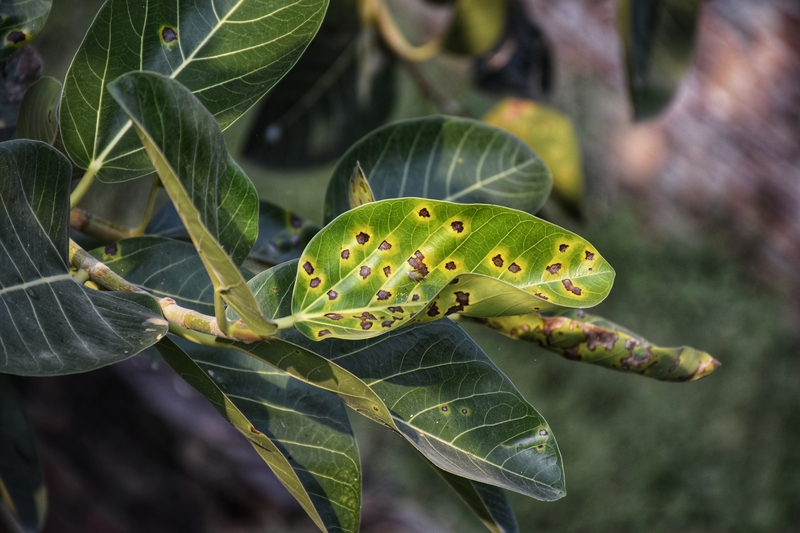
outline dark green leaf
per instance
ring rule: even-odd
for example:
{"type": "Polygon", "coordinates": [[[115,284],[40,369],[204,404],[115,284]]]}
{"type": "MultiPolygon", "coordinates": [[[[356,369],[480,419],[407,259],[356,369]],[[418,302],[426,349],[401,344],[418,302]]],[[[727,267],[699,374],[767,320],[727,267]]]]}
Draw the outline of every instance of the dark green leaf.
{"type": "Polygon", "coordinates": [[[252,331],[265,337],[275,330],[275,325],[261,315],[256,302],[237,267],[246,256],[255,241],[257,230],[258,200],[254,186],[227,152],[219,125],[193,94],[179,83],[169,78],[154,73],[137,72],[124,75],[108,85],[108,89],[133,120],[137,131],[208,272],[215,290],[237,313],[252,331]]]}
{"type": "Polygon", "coordinates": [[[246,437],[283,484],[298,501],[321,530],[328,532],[357,532],[359,527],[361,496],[361,470],[357,447],[344,406],[334,395],[302,382],[247,355],[230,350],[221,350],[180,342],[180,346],[167,337],[156,346],[166,362],[183,378],[211,401],[217,410],[246,437]]]}
{"type": "Polygon", "coordinates": [[[441,476],[485,525],[492,533],[518,533],[519,529],[514,512],[503,489],[470,480],[436,468],[437,473],[441,476]]]}
{"type": "Polygon", "coordinates": [[[299,258],[308,243],[319,230],[319,228],[293,213],[262,200],[260,204],[258,224],[258,238],[250,253],[250,258],[272,265],[299,258]]]}
{"type": "Polygon", "coordinates": [[[100,181],[120,181],[137,178],[152,172],[152,167],[126,114],[106,92],[106,84],[128,72],[146,70],[170,76],[188,87],[210,111],[224,129],[252,106],[293,66],[317,31],[327,7],[327,0],[243,0],[222,3],[215,0],[108,0],[96,17],[74,59],[66,78],[61,109],[62,136],[66,150],[77,166],[98,172],[100,181]]]}
{"type": "Polygon", "coordinates": [[[62,87],[59,81],[51,77],[42,77],[27,90],[20,106],[17,131],[19,137],[35,140],[39,140],[50,144],[54,143],[58,130],[58,108],[62,87]]]}
{"type": "MultiPolygon", "coordinates": [[[[20,400],[7,378],[0,373],[0,506],[5,505],[17,521],[29,532],[41,531],[46,511],[46,490],[42,467],[31,430],[20,400]]],[[[0,516],[0,526],[2,526],[2,516],[0,516]]]]}
{"type": "Polygon", "coordinates": [[[667,348],[653,345],[641,336],[600,317],[587,314],[582,311],[567,311],[555,316],[544,317],[537,314],[492,318],[484,323],[503,334],[521,340],[533,342],[568,359],[590,363],[626,372],[635,373],[663,381],[693,381],[707,376],[720,366],[719,362],[707,353],[689,347],[667,348]]]}
{"type": "Polygon", "coordinates": [[[0,45],[0,60],[7,58],[18,48],[28,43],[41,29],[44,25],[51,8],[52,0],[6,0],[0,4],[0,37],[2,41],[0,45]]]}
{"type": "Polygon", "coordinates": [[[265,167],[296,169],[327,163],[339,157],[358,139],[383,123],[391,111],[395,94],[394,57],[379,45],[374,29],[361,28],[355,2],[338,0],[332,4],[318,34],[297,64],[265,98],[244,151],[246,156],[265,167]]]}
{"type": "Polygon", "coordinates": [[[457,312],[470,316],[486,317],[516,315],[558,307],[590,307],[602,301],[610,290],[615,272],[591,244],[575,234],[526,213],[502,207],[477,204],[466,205],[414,198],[367,203],[340,216],[314,237],[300,258],[293,298],[292,312],[296,327],[311,339],[374,337],[416,321],[436,320],[457,312]]]}
{"type": "Polygon", "coordinates": [[[156,342],[166,333],[167,325],[157,309],[152,309],[153,300],[146,296],[121,293],[107,293],[91,290],[73,281],[68,264],[68,194],[71,166],[66,158],[47,144],[36,141],[19,140],[0,144],[0,246],[3,250],[0,256],[0,326],[0,372],[20,374],[51,375],[86,371],[128,358],[156,342]]]}
{"type": "Polygon", "coordinates": [[[353,169],[359,161],[376,196],[376,200],[412,196],[466,203],[491,203],[535,213],[545,202],[551,190],[551,177],[546,165],[523,141],[506,132],[471,119],[441,116],[435,116],[392,123],[371,133],[352,147],[336,166],[326,194],[324,215],[327,222],[349,209],[348,184],[353,169]]]}

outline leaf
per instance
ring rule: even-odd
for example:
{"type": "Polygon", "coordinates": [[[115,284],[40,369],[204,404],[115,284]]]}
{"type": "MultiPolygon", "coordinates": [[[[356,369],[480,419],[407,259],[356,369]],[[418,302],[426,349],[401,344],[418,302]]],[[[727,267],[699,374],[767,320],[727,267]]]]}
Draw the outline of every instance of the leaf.
{"type": "Polygon", "coordinates": [[[101,292],[89,289],[73,281],[68,264],[68,190],[71,173],[70,162],[51,146],[37,141],[19,140],[0,144],[0,294],[0,372],[33,375],[53,375],[87,371],[128,358],[158,341],[168,330],[153,299],[143,295],[101,292]]]}
{"type": "Polygon", "coordinates": [[[58,132],[58,109],[62,87],[60,81],[48,76],[41,78],[31,86],[26,92],[20,107],[17,125],[18,137],[42,141],[53,145],[58,132]]]}
{"type": "MultiPolygon", "coordinates": [[[[463,330],[449,320],[430,324],[420,324],[373,339],[358,341],[327,340],[322,342],[311,341],[296,330],[278,330],[275,339],[250,345],[236,344],[229,346],[248,353],[306,382],[333,392],[351,408],[397,431],[437,467],[466,478],[515,491],[538,499],[551,500],[564,496],[564,482],[560,454],[551,430],[544,420],[463,330]]],[[[273,318],[287,317],[291,311],[289,298],[297,265],[289,261],[254,277],[249,283],[265,314],[273,318]]]]}
{"type": "Polygon", "coordinates": [[[157,74],[141,72],[125,74],[107,87],[133,120],[138,134],[204,263],[217,293],[233,308],[251,330],[264,337],[275,331],[275,325],[261,315],[256,302],[237,267],[248,253],[255,239],[258,199],[253,185],[227,152],[219,126],[197,98],[178,82],[157,74]]]}
{"type": "Polygon", "coordinates": [[[580,147],[577,136],[568,117],[552,109],[532,101],[510,98],[506,98],[499,103],[483,117],[484,122],[509,132],[519,137],[544,160],[552,174],[553,186],[552,197],[572,212],[579,212],[583,202],[584,188],[580,147]]]}
{"type": "Polygon", "coordinates": [[[5,0],[0,7],[0,37],[3,41],[0,45],[0,60],[6,59],[17,49],[30,42],[33,37],[38,34],[48,17],[52,4],[52,0],[5,0]]]}
{"type": "Polygon", "coordinates": [[[444,40],[444,45],[447,50],[458,53],[472,55],[481,55],[487,53],[502,36],[505,23],[507,6],[506,0],[456,0],[455,9],[453,17],[444,40]]]}
{"type": "Polygon", "coordinates": [[[518,533],[519,529],[514,512],[503,489],[477,482],[449,473],[437,468],[437,472],[459,496],[492,533],[518,533]]]}
{"type": "Polygon", "coordinates": [[[296,327],[311,339],[320,340],[324,337],[363,338],[381,335],[416,320],[435,320],[456,312],[479,317],[515,315],[557,307],[589,307],[603,300],[611,288],[614,272],[593,246],[579,236],[523,212],[501,207],[476,204],[466,205],[414,198],[369,203],[341,215],[313,238],[300,258],[292,306],[296,327]]]}
{"type": "Polygon", "coordinates": [[[162,357],[185,380],[208,399],[221,414],[245,436],[287,489],[297,500],[322,531],[357,532],[360,520],[361,490],[361,470],[357,446],[344,406],[335,396],[302,382],[251,357],[235,351],[213,349],[184,342],[177,344],[167,337],[157,345],[162,357]]]}
{"type": "Polygon", "coordinates": [[[214,315],[213,285],[193,244],[160,237],[137,237],[122,240],[91,251],[92,255],[129,282],[138,285],[156,296],[173,298],[179,305],[209,315],[214,315]]]}
{"type": "Polygon", "coordinates": [[[360,162],[376,198],[381,199],[414,196],[466,203],[491,203],[535,213],[544,203],[550,193],[551,183],[550,173],[543,161],[521,140],[503,131],[470,119],[442,116],[436,116],[397,122],[374,131],[351,148],[337,164],[326,193],[324,215],[326,223],[349,209],[348,182],[356,162],[360,162]]]}
{"type": "Polygon", "coordinates": [[[690,66],[700,12],[701,0],[621,0],[618,6],[619,29],[624,46],[628,87],[636,120],[642,120],[657,114],[668,105],[690,66]]]}
{"type": "Polygon", "coordinates": [[[383,123],[391,112],[395,98],[395,58],[381,46],[373,29],[361,27],[355,2],[338,0],[331,5],[319,31],[297,64],[264,99],[245,146],[243,154],[256,163],[268,168],[296,170],[335,161],[356,141],[383,123]]]}
{"type": "MultiPolygon", "coordinates": [[[[41,463],[36,447],[33,435],[21,402],[7,377],[0,374],[0,507],[6,506],[17,521],[30,533],[42,530],[47,505],[45,482],[41,463]]],[[[0,514],[0,527],[4,523],[0,514]]]]}
{"type": "Polygon", "coordinates": [[[538,314],[493,318],[487,321],[487,325],[505,335],[517,339],[535,343],[570,360],[586,362],[613,369],[641,375],[663,381],[694,381],[708,375],[720,366],[719,362],[708,354],[689,347],[666,348],[653,345],[642,337],[600,317],[587,314],[582,311],[568,311],[555,316],[544,317],[538,314]]]}
{"type": "Polygon", "coordinates": [[[367,203],[375,202],[374,194],[359,163],[357,161],[350,178],[349,189],[349,201],[351,209],[367,203]]]}
{"type": "Polygon", "coordinates": [[[134,71],[147,70],[169,76],[189,88],[209,110],[222,127],[226,128],[252,106],[293,66],[317,31],[327,7],[327,0],[240,0],[222,3],[214,0],[108,0],[98,14],[73,60],[65,81],[61,110],[62,137],[66,151],[76,164],[97,174],[100,181],[115,182],[137,178],[152,173],[152,167],[126,114],[106,92],[106,85],[123,74],[134,71]]]}

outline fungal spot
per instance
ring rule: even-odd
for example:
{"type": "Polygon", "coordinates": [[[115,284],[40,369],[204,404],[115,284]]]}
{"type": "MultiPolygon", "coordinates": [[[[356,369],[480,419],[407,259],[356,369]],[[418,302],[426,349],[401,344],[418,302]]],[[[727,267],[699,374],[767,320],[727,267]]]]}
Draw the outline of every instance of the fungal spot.
{"type": "Polygon", "coordinates": [[[314,269],[310,262],[306,261],[303,265],[303,268],[308,275],[310,275],[314,273],[314,269]]]}
{"type": "Polygon", "coordinates": [[[383,268],[383,272],[385,276],[386,277],[388,278],[391,274],[391,266],[387,266],[383,268]]]}
{"type": "Polygon", "coordinates": [[[388,310],[393,313],[404,313],[404,311],[402,307],[400,306],[392,306],[388,307],[388,310]]]}
{"type": "Polygon", "coordinates": [[[174,42],[178,37],[177,33],[174,28],[168,27],[164,27],[161,32],[161,36],[164,42],[168,44],[174,42]]]}
{"type": "Polygon", "coordinates": [[[350,255],[350,253],[349,249],[346,249],[341,252],[341,258],[345,260],[349,259],[350,255]]]}
{"type": "Polygon", "coordinates": [[[290,224],[292,228],[298,229],[302,227],[303,223],[302,219],[293,213],[289,212],[290,224]]]}
{"type": "Polygon", "coordinates": [[[371,273],[371,268],[367,266],[362,266],[360,270],[359,275],[365,280],[371,273]]]}
{"type": "Polygon", "coordinates": [[[539,434],[541,436],[548,436],[549,434],[547,430],[545,429],[540,429],[539,434]]]}
{"type": "Polygon", "coordinates": [[[570,279],[566,279],[561,281],[567,291],[571,292],[576,295],[580,296],[582,291],[581,288],[578,287],[573,284],[570,279]]]}
{"type": "Polygon", "coordinates": [[[515,337],[516,336],[518,335],[518,330],[516,328],[512,328],[509,333],[510,333],[510,335],[515,337]]]}
{"type": "Polygon", "coordinates": [[[323,337],[331,334],[330,330],[326,329],[323,329],[318,332],[318,337],[323,337]]]}
{"type": "Polygon", "coordinates": [[[497,267],[502,267],[504,263],[504,261],[500,253],[494,257],[492,259],[493,264],[497,267]]]}
{"type": "Polygon", "coordinates": [[[442,412],[448,412],[449,410],[450,409],[446,406],[442,406],[441,408],[442,412]]]}
{"type": "Polygon", "coordinates": [[[356,236],[356,240],[358,244],[363,245],[367,242],[369,241],[370,237],[369,235],[363,232],[361,232],[356,236]]]}
{"type": "Polygon", "coordinates": [[[543,445],[538,445],[537,448],[538,450],[542,450],[546,447],[543,445]]]}
{"type": "Polygon", "coordinates": [[[372,325],[372,322],[364,321],[363,320],[360,324],[360,326],[362,329],[363,330],[367,330],[371,329],[372,325]]]}
{"type": "Polygon", "coordinates": [[[559,249],[559,251],[563,253],[564,252],[569,248],[569,245],[565,244],[560,244],[559,249]]]}
{"type": "Polygon", "coordinates": [[[561,263],[554,263],[554,264],[547,266],[545,270],[551,274],[555,275],[560,269],[562,265],[561,263]]]}
{"type": "Polygon", "coordinates": [[[449,270],[454,270],[457,268],[455,262],[451,261],[447,263],[446,262],[445,268],[449,270]]]}
{"type": "Polygon", "coordinates": [[[312,279],[310,283],[311,288],[317,288],[321,283],[321,281],[319,277],[315,277],[317,278],[312,279]]]}
{"type": "Polygon", "coordinates": [[[380,245],[378,248],[379,250],[384,251],[388,250],[392,248],[392,245],[385,240],[380,244],[380,245]]]}
{"type": "Polygon", "coordinates": [[[465,293],[461,291],[456,291],[454,294],[456,298],[456,304],[452,306],[446,311],[445,316],[458,312],[463,311],[465,307],[469,305],[469,299],[470,293],[465,293]]]}
{"type": "Polygon", "coordinates": [[[375,412],[379,412],[379,408],[377,406],[373,406],[373,409],[375,412]]]}
{"type": "Polygon", "coordinates": [[[371,320],[374,321],[378,319],[372,314],[368,312],[363,312],[362,315],[358,316],[354,316],[353,318],[359,319],[363,321],[371,320]]]}
{"type": "Polygon", "coordinates": [[[419,212],[418,215],[423,218],[429,218],[430,216],[428,209],[423,207],[419,212]]]}
{"type": "Polygon", "coordinates": [[[414,294],[412,297],[412,301],[418,301],[419,299],[419,294],[414,294]]]}
{"type": "Polygon", "coordinates": [[[409,258],[407,262],[414,270],[414,272],[408,274],[410,280],[418,281],[425,277],[429,272],[427,265],[424,262],[424,255],[417,249],[413,257],[409,258]],[[417,275],[412,275],[415,271],[417,275]]]}
{"type": "Polygon", "coordinates": [[[459,282],[459,278],[456,278],[452,280],[447,284],[449,285],[453,285],[458,283],[459,282]]]}
{"type": "Polygon", "coordinates": [[[429,309],[427,313],[428,316],[433,317],[439,315],[439,310],[436,303],[434,302],[432,306],[429,309]]]}
{"type": "Polygon", "coordinates": [[[340,320],[345,317],[342,316],[342,315],[335,313],[328,313],[324,315],[327,318],[333,320],[340,320]]]}
{"type": "Polygon", "coordinates": [[[544,300],[549,300],[549,298],[541,293],[539,292],[535,292],[534,295],[544,300]]]}
{"type": "Polygon", "coordinates": [[[384,321],[381,323],[382,327],[386,328],[391,327],[392,323],[393,325],[393,319],[392,321],[386,320],[388,321],[384,321]]]}
{"type": "Polygon", "coordinates": [[[458,233],[462,233],[464,228],[464,226],[463,222],[459,221],[455,221],[451,223],[451,228],[458,233]]]}
{"type": "Polygon", "coordinates": [[[250,426],[250,430],[252,433],[260,435],[263,434],[261,431],[257,430],[254,426],[250,426]]]}
{"type": "Polygon", "coordinates": [[[391,298],[391,294],[389,291],[381,290],[377,292],[377,299],[380,300],[387,300],[390,296],[391,298]]]}
{"type": "Polygon", "coordinates": [[[117,254],[118,250],[118,248],[117,243],[113,243],[109,245],[107,245],[104,249],[105,256],[106,255],[113,255],[117,254]]]}
{"type": "Polygon", "coordinates": [[[585,252],[585,260],[589,261],[593,261],[594,259],[595,254],[587,250],[585,252]]]}
{"type": "Polygon", "coordinates": [[[18,44],[25,41],[26,37],[25,33],[17,30],[18,31],[13,31],[9,33],[7,37],[7,41],[13,44],[18,44]]]}
{"type": "Polygon", "coordinates": [[[521,271],[521,267],[515,263],[512,263],[508,268],[509,271],[515,274],[519,273],[521,271]]]}
{"type": "Polygon", "coordinates": [[[469,410],[467,408],[463,408],[459,411],[464,415],[468,415],[469,414],[469,410]]]}
{"type": "Polygon", "coordinates": [[[329,300],[335,300],[338,296],[338,292],[334,290],[329,290],[327,293],[329,300]]]}

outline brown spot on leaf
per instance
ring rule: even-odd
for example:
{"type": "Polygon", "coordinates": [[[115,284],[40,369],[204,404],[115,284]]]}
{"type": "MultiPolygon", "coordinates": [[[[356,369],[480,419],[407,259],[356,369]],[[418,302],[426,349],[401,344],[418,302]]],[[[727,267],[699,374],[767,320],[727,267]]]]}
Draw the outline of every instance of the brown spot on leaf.
{"type": "Polygon", "coordinates": [[[545,429],[540,429],[539,434],[541,436],[548,436],[549,434],[547,430],[545,429]]]}
{"type": "Polygon", "coordinates": [[[400,306],[392,306],[388,307],[388,310],[393,313],[403,313],[404,311],[402,307],[400,306]]]}
{"type": "Polygon", "coordinates": [[[356,236],[356,240],[358,244],[363,245],[367,242],[369,241],[370,237],[369,235],[363,232],[361,232],[356,236]]]}
{"type": "Polygon", "coordinates": [[[454,270],[457,268],[455,262],[451,261],[450,260],[447,264],[446,262],[445,268],[449,270],[454,270]]]}
{"type": "Polygon", "coordinates": [[[428,209],[423,207],[418,213],[419,216],[423,218],[429,218],[430,216],[428,209]]]}
{"type": "Polygon", "coordinates": [[[459,221],[455,221],[451,223],[451,228],[458,233],[462,233],[464,228],[464,226],[463,222],[459,221]]]}
{"type": "Polygon", "coordinates": [[[25,41],[26,37],[25,33],[21,31],[16,30],[9,33],[7,37],[7,42],[14,44],[18,44],[25,41]]]}
{"type": "Polygon", "coordinates": [[[303,268],[308,275],[310,275],[314,273],[314,269],[310,262],[306,261],[303,265],[303,268]]]}
{"type": "Polygon", "coordinates": [[[386,277],[388,278],[390,276],[391,272],[391,266],[387,266],[383,268],[383,272],[385,276],[386,277]]]}
{"type": "Polygon", "coordinates": [[[333,320],[340,320],[344,317],[342,315],[335,313],[328,313],[324,315],[327,318],[333,320]]]}
{"type": "Polygon", "coordinates": [[[390,296],[391,298],[391,294],[389,291],[381,290],[377,292],[377,299],[380,300],[387,300],[390,296]]]}
{"type": "Polygon", "coordinates": [[[448,412],[449,410],[450,409],[446,406],[442,406],[441,409],[444,412],[448,412]]]}
{"type": "Polygon", "coordinates": [[[560,252],[565,252],[569,247],[569,245],[565,244],[560,244],[559,249],[560,252]]]}
{"type": "Polygon", "coordinates": [[[391,327],[394,321],[392,320],[393,321],[386,320],[388,321],[384,321],[381,323],[382,327],[386,328],[391,327]]]}
{"type": "Polygon", "coordinates": [[[504,263],[504,261],[500,253],[495,256],[492,259],[493,264],[497,267],[502,267],[504,263]]]}
{"type": "Polygon", "coordinates": [[[553,275],[557,274],[560,269],[562,265],[561,263],[555,263],[546,267],[546,271],[553,275]]]}
{"type": "Polygon", "coordinates": [[[104,248],[104,254],[107,255],[112,256],[118,253],[118,248],[117,243],[113,243],[108,245],[104,248]]]}
{"type": "Polygon", "coordinates": [[[645,355],[640,358],[635,353],[631,353],[629,357],[624,359],[620,361],[622,369],[636,369],[645,365],[651,361],[655,357],[649,346],[645,348],[645,355]]]}
{"type": "Polygon", "coordinates": [[[317,288],[321,283],[321,281],[319,277],[316,277],[310,281],[310,287],[313,288],[317,288]]]}
{"type": "Polygon", "coordinates": [[[578,287],[573,284],[570,279],[566,279],[562,280],[562,282],[566,290],[571,292],[576,295],[580,296],[582,291],[581,288],[578,287]]]}
{"type": "Polygon", "coordinates": [[[535,292],[534,295],[544,300],[549,300],[549,298],[541,293],[539,292],[535,292]]]}
{"type": "Polygon", "coordinates": [[[350,255],[350,253],[349,249],[346,249],[341,252],[341,258],[345,260],[349,259],[350,255]]]}
{"type": "Polygon", "coordinates": [[[378,249],[382,251],[384,251],[388,250],[392,248],[392,245],[385,240],[379,245],[378,249]]]}
{"type": "Polygon", "coordinates": [[[595,254],[587,250],[585,252],[585,260],[589,261],[593,261],[594,259],[595,254]]]}
{"type": "Polygon", "coordinates": [[[161,36],[164,42],[168,44],[174,42],[178,37],[177,33],[174,28],[168,27],[164,27],[161,32],[161,36]]]}
{"type": "Polygon", "coordinates": [[[412,295],[412,301],[418,301],[419,299],[419,294],[416,294],[412,295]]]}
{"type": "Polygon", "coordinates": [[[331,334],[330,330],[326,329],[323,329],[318,332],[318,337],[323,337],[331,334]]]}
{"type": "Polygon", "coordinates": [[[439,315],[439,311],[438,307],[436,303],[433,303],[433,304],[429,309],[426,314],[431,317],[435,317],[435,316],[439,315]]]}
{"type": "Polygon", "coordinates": [[[358,316],[354,316],[353,318],[359,319],[363,321],[371,320],[374,321],[378,319],[372,314],[368,312],[363,312],[362,315],[358,316]]]}
{"type": "Polygon", "coordinates": [[[255,428],[254,426],[250,426],[250,431],[255,434],[262,435],[263,433],[255,428]]]}
{"type": "Polygon", "coordinates": [[[518,330],[516,328],[512,328],[509,333],[510,333],[511,336],[517,336],[518,334],[518,330]]]}
{"type": "Polygon", "coordinates": [[[469,299],[470,293],[465,293],[461,291],[456,291],[454,294],[456,298],[456,303],[447,310],[445,314],[447,316],[454,313],[459,312],[464,310],[465,306],[469,306],[469,299]]]}
{"type": "Polygon", "coordinates": [[[363,266],[360,268],[359,275],[365,280],[371,273],[371,268],[367,266],[363,266]]]}
{"type": "Polygon", "coordinates": [[[371,329],[372,325],[373,325],[372,322],[366,321],[362,321],[361,323],[360,321],[360,326],[362,329],[363,330],[367,330],[371,329]]]}
{"type": "Polygon", "coordinates": [[[515,263],[512,263],[508,268],[509,271],[515,274],[520,272],[521,271],[521,267],[515,263]]]}
{"type": "Polygon", "coordinates": [[[424,262],[424,256],[418,249],[414,255],[407,261],[409,265],[413,268],[417,275],[412,275],[412,273],[409,273],[409,279],[413,280],[418,281],[428,275],[429,271],[427,266],[424,262]]]}
{"type": "Polygon", "coordinates": [[[339,295],[337,291],[330,289],[327,293],[329,300],[335,300],[338,296],[339,295]]]}
{"type": "Polygon", "coordinates": [[[612,351],[616,342],[619,337],[616,332],[608,330],[589,324],[582,324],[581,327],[584,333],[587,346],[590,351],[594,351],[598,346],[602,346],[608,351],[612,351]]]}

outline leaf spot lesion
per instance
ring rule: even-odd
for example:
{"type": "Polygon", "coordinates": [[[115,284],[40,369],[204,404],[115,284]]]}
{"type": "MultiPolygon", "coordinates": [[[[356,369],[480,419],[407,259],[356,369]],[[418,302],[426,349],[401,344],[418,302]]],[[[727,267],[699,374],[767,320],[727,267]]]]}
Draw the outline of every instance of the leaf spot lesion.
{"type": "Polygon", "coordinates": [[[350,255],[350,250],[348,249],[344,249],[341,253],[341,257],[344,261],[345,260],[349,259],[350,255]]]}
{"type": "Polygon", "coordinates": [[[448,270],[455,270],[457,267],[455,262],[454,261],[450,261],[445,264],[445,268],[448,270]]]}
{"type": "Polygon", "coordinates": [[[391,296],[391,292],[384,290],[379,290],[376,295],[378,300],[386,300],[390,298],[391,296]]]}
{"type": "Polygon", "coordinates": [[[566,290],[578,296],[580,296],[582,292],[581,288],[578,287],[574,285],[570,279],[565,279],[561,281],[566,290]]]}
{"type": "Polygon", "coordinates": [[[333,313],[328,313],[324,315],[324,316],[329,319],[338,321],[344,318],[341,314],[333,313]]]}
{"type": "Polygon", "coordinates": [[[569,245],[567,244],[560,244],[559,247],[559,251],[563,253],[564,252],[566,252],[569,247],[569,245]]]}
{"type": "Polygon", "coordinates": [[[439,315],[441,313],[440,312],[436,303],[435,301],[431,306],[427,312],[427,315],[431,317],[435,317],[439,315]]]}
{"type": "Polygon", "coordinates": [[[558,273],[562,266],[562,264],[560,263],[555,263],[547,266],[545,270],[551,274],[554,275],[558,273]]]}
{"type": "Polygon", "coordinates": [[[162,41],[166,44],[170,44],[177,40],[178,36],[177,31],[173,28],[169,26],[163,26],[160,33],[162,41]]]}
{"type": "Polygon", "coordinates": [[[588,250],[586,250],[585,253],[585,260],[589,261],[593,261],[595,256],[596,255],[588,250]]]}
{"type": "Polygon", "coordinates": [[[6,40],[10,43],[15,45],[23,42],[27,39],[27,35],[24,31],[14,30],[7,35],[6,40]]]}
{"type": "Polygon", "coordinates": [[[339,295],[340,294],[336,291],[332,289],[327,292],[328,299],[331,300],[335,300],[339,295]]]}
{"type": "Polygon", "coordinates": [[[380,245],[379,245],[378,249],[381,251],[386,251],[391,249],[392,245],[385,240],[384,239],[380,245]]]}
{"type": "Polygon", "coordinates": [[[451,226],[452,230],[458,233],[462,233],[464,229],[464,225],[462,221],[452,221],[451,226]]]}
{"type": "Polygon", "coordinates": [[[519,273],[522,269],[516,262],[513,262],[508,268],[508,269],[511,273],[515,274],[519,273]]]}
{"type": "Polygon", "coordinates": [[[323,329],[318,331],[318,337],[323,337],[331,334],[330,330],[326,329],[323,329]]]}
{"type": "Polygon", "coordinates": [[[503,266],[504,262],[502,255],[498,253],[498,254],[491,259],[493,264],[498,268],[503,266]]]}
{"type": "Polygon", "coordinates": [[[367,243],[370,239],[370,235],[362,231],[363,232],[359,232],[356,236],[356,242],[361,245],[363,245],[367,243]]]}
{"type": "Polygon", "coordinates": [[[430,218],[430,213],[426,207],[423,207],[423,208],[419,210],[418,215],[421,218],[430,218]]]}
{"type": "Polygon", "coordinates": [[[307,261],[301,266],[308,275],[312,275],[314,273],[314,269],[310,261],[307,261]]]}
{"type": "Polygon", "coordinates": [[[386,278],[388,278],[391,274],[391,266],[388,265],[383,268],[383,272],[386,278]]]}
{"type": "Polygon", "coordinates": [[[310,287],[313,288],[318,288],[321,283],[321,279],[318,277],[314,277],[310,282],[310,287]]]}

